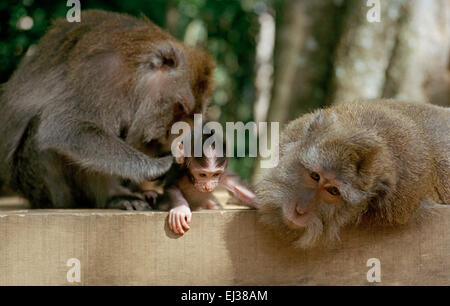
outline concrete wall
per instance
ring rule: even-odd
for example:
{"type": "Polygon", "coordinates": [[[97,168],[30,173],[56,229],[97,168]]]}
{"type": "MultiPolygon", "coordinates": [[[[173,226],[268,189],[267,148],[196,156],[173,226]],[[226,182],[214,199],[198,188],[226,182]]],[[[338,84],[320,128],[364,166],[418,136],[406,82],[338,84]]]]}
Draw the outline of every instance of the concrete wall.
{"type": "Polygon", "coordinates": [[[74,257],[81,261],[81,285],[362,285],[369,284],[365,275],[369,269],[366,265],[368,258],[378,258],[381,263],[381,285],[450,285],[450,207],[442,207],[436,216],[420,225],[409,226],[388,230],[354,230],[342,235],[343,243],[337,248],[325,250],[317,249],[307,252],[295,250],[261,228],[256,221],[256,211],[246,210],[204,211],[194,213],[191,230],[181,238],[172,234],[166,224],[167,213],[159,212],[134,213],[110,210],[44,210],[0,211],[0,285],[72,285],[67,280],[66,275],[70,268],[66,266],[67,260],[74,257]]]}

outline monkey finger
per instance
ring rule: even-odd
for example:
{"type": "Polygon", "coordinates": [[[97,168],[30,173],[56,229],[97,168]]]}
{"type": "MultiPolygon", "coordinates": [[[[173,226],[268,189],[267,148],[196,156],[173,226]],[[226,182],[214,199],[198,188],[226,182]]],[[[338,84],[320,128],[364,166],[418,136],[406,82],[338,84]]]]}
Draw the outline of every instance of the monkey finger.
{"type": "Polygon", "coordinates": [[[135,209],[136,210],[141,211],[152,210],[149,204],[145,201],[144,201],[136,200],[138,201],[133,201],[133,206],[135,209]]]}
{"type": "Polygon", "coordinates": [[[170,228],[174,233],[175,231],[175,229],[174,224],[175,226],[174,217],[174,213],[171,211],[170,210],[168,223],[170,228]]]}
{"type": "Polygon", "coordinates": [[[172,223],[172,231],[177,234],[179,234],[177,222],[177,215],[178,214],[174,213],[172,215],[171,225],[172,223]]]}
{"type": "Polygon", "coordinates": [[[128,200],[126,200],[119,198],[113,198],[115,199],[111,199],[107,204],[107,208],[114,209],[129,210],[133,210],[133,208],[131,204],[128,200]]]}
{"type": "Polygon", "coordinates": [[[184,234],[185,233],[182,223],[183,215],[181,214],[179,215],[178,215],[176,220],[177,222],[178,233],[180,234],[184,234]]]}
{"type": "Polygon", "coordinates": [[[183,226],[185,230],[189,230],[190,228],[188,224],[187,218],[189,217],[186,214],[185,216],[181,216],[180,220],[182,225],[183,226]]]}
{"type": "Polygon", "coordinates": [[[170,218],[170,222],[171,228],[174,233],[178,233],[176,222],[176,213],[172,212],[171,213],[170,218]]]}
{"type": "Polygon", "coordinates": [[[148,190],[143,192],[143,195],[146,201],[149,203],[150,207],[155,208],[157,207],[157,203],[158,193],[152,190],[148,190]]]}
{"type": "Polygon", "coordinates": [[[132,205],[131,203],[127,201],[123,201],[122,204],[123,209],[128,210],[134,210],[132,205]]]}

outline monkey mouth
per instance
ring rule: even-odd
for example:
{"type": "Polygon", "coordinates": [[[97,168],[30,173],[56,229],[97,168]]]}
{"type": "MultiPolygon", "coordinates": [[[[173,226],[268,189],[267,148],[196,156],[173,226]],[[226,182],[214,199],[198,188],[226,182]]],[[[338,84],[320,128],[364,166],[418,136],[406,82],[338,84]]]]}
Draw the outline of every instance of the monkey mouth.
{"type": "Polygon", "coordinates": [[[200,187],[195,188],[200,192],[203,193],[209,193],[213,191],[215,189],[213,188],[208,188],[200,187]]]}

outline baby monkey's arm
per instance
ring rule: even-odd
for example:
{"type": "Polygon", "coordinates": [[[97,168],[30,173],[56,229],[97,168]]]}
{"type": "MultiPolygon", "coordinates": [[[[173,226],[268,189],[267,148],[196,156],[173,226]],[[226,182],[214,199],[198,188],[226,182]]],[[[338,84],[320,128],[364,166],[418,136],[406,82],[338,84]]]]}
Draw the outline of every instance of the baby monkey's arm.
{"type": "Polygon", "coordinates": [[[245,205],[256,209],[256,196],[253,191],[242,182],[238,177],[238,176],[229,171],[226,171],[221,179],[220,183],[231,193],[233,197],[239,201],[239,204],[245,205]]]}

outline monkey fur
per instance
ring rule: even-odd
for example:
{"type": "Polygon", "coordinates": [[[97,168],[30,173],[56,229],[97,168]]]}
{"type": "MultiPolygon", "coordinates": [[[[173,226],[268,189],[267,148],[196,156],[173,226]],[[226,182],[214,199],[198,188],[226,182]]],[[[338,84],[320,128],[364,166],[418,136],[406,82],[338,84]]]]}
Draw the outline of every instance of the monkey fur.
{"type": "Polygon", "coordinates": [[[94,10],[82,12],[82,23],[70,23],[63,19],[57,20],[38,44],[36,50],[24,58],[18,68],[7,83],[2,86],[0,100],[0,180],[18,191],[29,200],[33,208],[116,207],[141,210],[150,208],[143,198],[124,186],[120,181],[127,180],[137,183],[157,178],[169,169],[173,160],[172,156],[160,156],[159,144],[164,143],[172,123],[205,111],[211,90],[211,76],[214,65],[210,56],[203,51],[187,47],[148,20],[136,18],[122,14],[94,10]]]}
{"type": "Polygon", "coordinates": [[[427,214],[434,205],[450,203],[450,109],[432,105],[389,100],[375,100],[334,106],[305,115],[289,123],[282,134],[280,141],[280,162],[277,168],[271,169],[256,186],[256,191],[261,222],[273,227],[286,236],[293,237],[294,245],[301,248],[309,248],[319,243],[329,245],[334,241],[339,241],[339,232],[342,227],[353,224],[382,225],[400,225],[427,214]]]}

